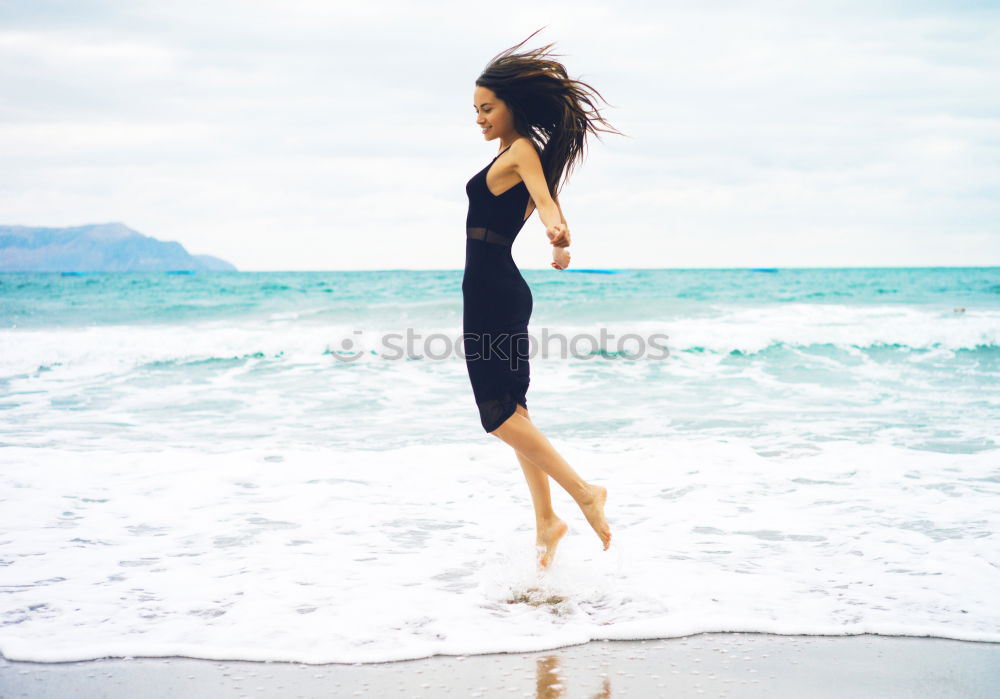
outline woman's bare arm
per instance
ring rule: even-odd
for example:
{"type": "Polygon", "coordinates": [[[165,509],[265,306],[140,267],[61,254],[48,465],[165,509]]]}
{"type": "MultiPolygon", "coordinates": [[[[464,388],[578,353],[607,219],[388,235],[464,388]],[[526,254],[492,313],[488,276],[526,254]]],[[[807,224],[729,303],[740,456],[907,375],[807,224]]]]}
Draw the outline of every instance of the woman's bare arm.
{"type": "Polygon", "coordinates": [[[514,169],[524,182],[552,244],[558,247],[568,247],[570,241],[568,225],[560,207],[549,191],[539,156],[534,146],[525,139],[517,139],[510,149],[514,169]]]}
{"type": "MultiPolygon", "coordinates": [[[[566,236],[564,245],[555,245],[555,240],[553,243],[552,255],[553,259],[551,266],[559,271],[565,269],[570,265],[569,236],[568,225],[565,231],[566,236]]],[[[558,196],[553,197],[553,198],[559,210],[562,222],[566,226],[565,218],[562,214],[561,206],[558,201],[558,196]]]]}
{"type": "MultiPolygon", "coordinates": [[[[566,225],[566,220],[564,216],[560,205],[557,196],[554,196],[553,199],[559,209],[560,216],[561,218],[561,222],[566,225]]],[[[568,228],[568,223],[567,226],[568,228]]]]}

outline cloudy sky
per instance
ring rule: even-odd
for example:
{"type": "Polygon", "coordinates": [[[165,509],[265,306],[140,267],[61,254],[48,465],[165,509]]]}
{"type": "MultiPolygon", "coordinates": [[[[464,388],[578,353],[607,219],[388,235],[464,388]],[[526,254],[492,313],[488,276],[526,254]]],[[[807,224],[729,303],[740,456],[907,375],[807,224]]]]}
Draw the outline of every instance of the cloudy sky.
{"type": "MultiPolygon", "coordinates": [[[[576,268],[653,267],[1000,265],[1000,7],[995,1],[773,2],[506,1],[498,5],[458,1],[229,0],[150,2],[143,0],[0,0],[0,224],[59,226],[118,221],[157,239],[180,241],[190,252],[218,255],[244,270],[373,269],[460,269],[464,263],[465,182],[497,153],[497,141],[485,142],[474,122],[473,82],[490,57],[543,27],[528,46],[554,42],[571,76],[589,82],[610,102],[603,115],[628,138],[610,134],[594,141],[560,198],[573,236],[573,263],[576,268]]],[[[550,257],[543,225],[534,214],[515,245],[514,257],[521,268],[546,268],[550,257]]]]}

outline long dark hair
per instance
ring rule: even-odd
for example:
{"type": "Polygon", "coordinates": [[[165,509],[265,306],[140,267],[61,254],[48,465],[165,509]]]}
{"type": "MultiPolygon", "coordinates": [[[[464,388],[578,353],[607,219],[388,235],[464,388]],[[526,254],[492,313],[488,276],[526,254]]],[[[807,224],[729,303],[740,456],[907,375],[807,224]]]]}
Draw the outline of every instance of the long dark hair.
{"type": "Polygon", "coordinates": [[[626,136],[615,129],[601,116],[592,99],[593,94],[609,105],[595,88],[584,82],[569,78],[564,65],[550,57],[565,55],[547,52],[555,43],[521,53],[513,53],[542,29],[538,29],[521,42],[493,57],[476,81],[475,85],[491,89],[511,110],[516,132],[531,141],[539,153],[550,194],[556,197],[575,165],[584,155],[587,130],[599,138],[599,131],[626,136]],[[596,124],[603,124],[609,128],[601,128],[596,124]]]}

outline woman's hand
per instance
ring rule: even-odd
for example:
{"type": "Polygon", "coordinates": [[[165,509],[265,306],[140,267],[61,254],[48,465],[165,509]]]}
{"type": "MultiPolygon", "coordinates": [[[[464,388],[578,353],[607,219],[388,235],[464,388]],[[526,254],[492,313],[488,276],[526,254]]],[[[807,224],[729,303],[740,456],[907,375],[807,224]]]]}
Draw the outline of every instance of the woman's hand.
{"type": "Polygon", "coordinates": [[[565,223],[559,222],[548,228],[546,232],[552,245],[561,248],[569,247],[570,243],[570,233],[568,228],[565,223]]]}
{"type": "Polygon", "coordinates": [[[555,269],[560,270],[566,269],[570,263],[570,252],[567,248],[561,247],[553,247],[553,253],[552,251],[553,260],[552,265],[555,269]]]}

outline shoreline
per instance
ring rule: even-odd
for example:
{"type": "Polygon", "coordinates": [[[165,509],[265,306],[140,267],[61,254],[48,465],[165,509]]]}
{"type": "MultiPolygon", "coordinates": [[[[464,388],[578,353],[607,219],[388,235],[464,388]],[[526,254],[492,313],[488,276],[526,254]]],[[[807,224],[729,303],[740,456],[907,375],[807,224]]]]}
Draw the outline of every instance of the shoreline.
{"type": "Polygon", "coordinates": [[[422,659],[356,664],[312,664],[292,662],[218,661],[177,657],[116,659],[47,663],[0,659],[0,697],[78,697],[141,698],[191,696],[235,697],[392,696],[419,697],[455,696],[482,697],[668,697],[704,694],[716,697],[841,697],[845,696],[990,698],[1000,682],[1000,644],[930,637],[862,635],[846,636],[803,636],[740,632],[714,632],[667,639],[632,641],[597,641],[545,651],[458,656],[438,655],[422,659]]]}

